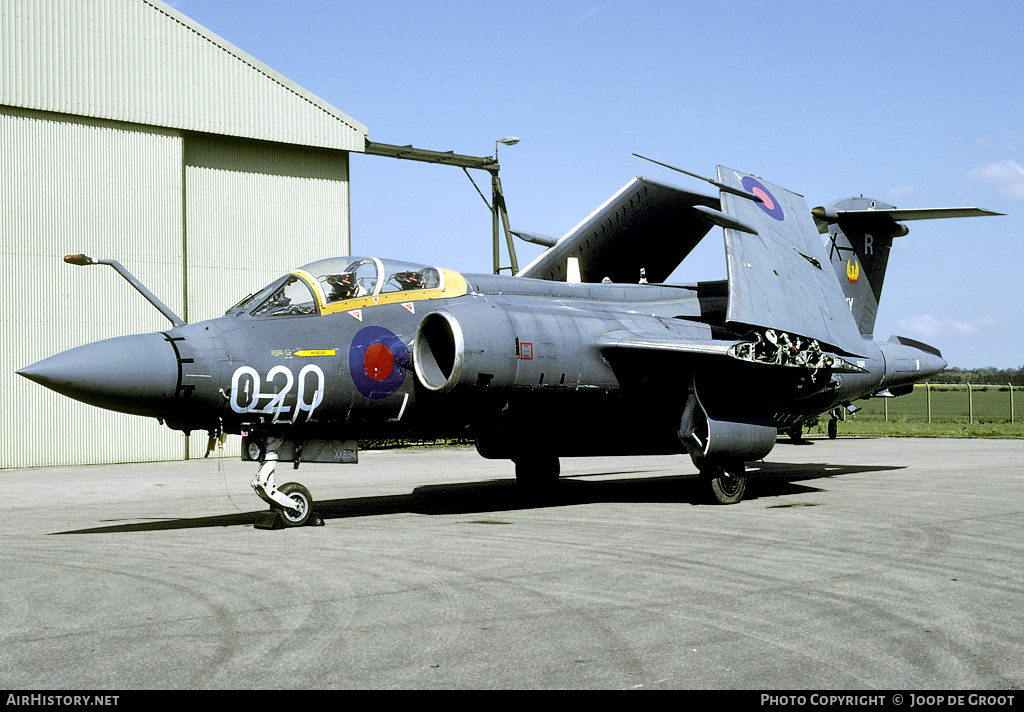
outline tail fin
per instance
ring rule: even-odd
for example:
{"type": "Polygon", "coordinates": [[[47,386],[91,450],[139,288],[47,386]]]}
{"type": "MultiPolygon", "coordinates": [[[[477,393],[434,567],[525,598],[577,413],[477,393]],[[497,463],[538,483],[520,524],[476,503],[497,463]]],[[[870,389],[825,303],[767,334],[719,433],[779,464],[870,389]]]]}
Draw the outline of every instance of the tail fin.
{"type": "Polygon", "coordinates": [[[861,197],[839,200],[825,208],[819,207],[811,210],[820,232],[829,234],[829,256],[847,302],[862,335],[872,336],[891,246],[893,238],[908,234],[908,228],[899,221],[921,219],[984,216],[1001,214],[976,208],[899,209],[880,201],[861,197]]]}
{"type": "Polygon", "coordinates": [[[895,206],[864,198],[848,198],[831,204],[823,214],[835,213],[837,219],[827,225],[829,236],[829,257],[857,325],[862,335],[872,336],[893,237],[906,234],[906,228],[892,220],[885,212],[871,213],[877,210],[885,211],[895,206]],[[840,212],[854,214],[848,217],[838,218],[840,212]]]}

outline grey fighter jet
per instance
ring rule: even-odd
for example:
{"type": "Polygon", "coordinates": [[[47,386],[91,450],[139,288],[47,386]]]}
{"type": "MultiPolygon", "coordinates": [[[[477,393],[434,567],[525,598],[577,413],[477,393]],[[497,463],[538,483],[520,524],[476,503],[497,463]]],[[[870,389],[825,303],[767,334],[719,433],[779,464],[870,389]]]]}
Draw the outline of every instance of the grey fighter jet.
{"type": "Polygon", "coordinates": [[[308,524],[314,507],[309,491],[299,483],[275,484],[277,462],[355,462],[359,439],[471,437],[482,457],[512,460],[518,482],[532,492],[555,485],[563,456],[683,454],[693,459],[710,502],[740,502],[746,487],[744,463],[766,457],[782,432],[820,414],[833,414],[860,398],[898,394],[947,365],[937,349],[902,337],[876,342],[871,336],[891,238],[906,232],[900,220],[994,214],[973,208],[904,212],[878,202],[850,199],[810,211],[801,196],[753,176],[719,166],[716,197],[637,178],[516,276],[478,275],[372,257],[336,257],[297,268],[212,320],[187,325],[116,263],[78,255],[64,259],[75,264],[113,264],[173,323],[167,331],[114,338],[71,349],[17,371],[48,388],[98,407],[155,418],[176,431],[242,434],[242,458],[260,463],[252,487],[286,526],[308,524]],[[660,284],[714,226],[724,227],[728,279],[687,285],[660,284]],[[818,232],[829,232],[829,248],[818,232]]]}

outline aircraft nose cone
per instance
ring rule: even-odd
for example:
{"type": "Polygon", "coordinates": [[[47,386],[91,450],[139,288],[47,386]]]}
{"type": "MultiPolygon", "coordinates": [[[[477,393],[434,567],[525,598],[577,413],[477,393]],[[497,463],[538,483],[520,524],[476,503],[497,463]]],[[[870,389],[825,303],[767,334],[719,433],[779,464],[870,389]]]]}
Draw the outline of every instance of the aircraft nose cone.
{"type": "Polygon", "coordinates": [[[163,418],[171,408],[177,387],[179,366],[174,349],[163,334],[153,333],[112,338],[67,350],[21,369],[17,373],[59,393],[94,406],[125,413],[163,418]]]}

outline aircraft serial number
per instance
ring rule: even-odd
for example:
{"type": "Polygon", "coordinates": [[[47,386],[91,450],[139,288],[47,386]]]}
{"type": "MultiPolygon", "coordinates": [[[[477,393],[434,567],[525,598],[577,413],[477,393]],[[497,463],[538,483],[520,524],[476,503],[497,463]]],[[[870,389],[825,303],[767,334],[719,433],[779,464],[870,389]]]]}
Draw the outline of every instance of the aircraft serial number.
{"type": "Polygon", "coordinates": [[[266,382],[271,384],[283,378],[283,387],[274,387],[274,392],[262,393],[263,384],[259,374],[254,368],[247,366],[239,367],[232,375],[230,406],[235,413],[260,413],[274,416],[272,421],[297,422],[305,412],[305,420],[311,420],[315,410],[324,400],[325,376],[320,367],[310,363],[300,370],[297,379],[287,366],[279,365],[274,367],[267,373],[266,382]],[[285,401],[298,381],[294,404],[289,404],[285,401]]]}

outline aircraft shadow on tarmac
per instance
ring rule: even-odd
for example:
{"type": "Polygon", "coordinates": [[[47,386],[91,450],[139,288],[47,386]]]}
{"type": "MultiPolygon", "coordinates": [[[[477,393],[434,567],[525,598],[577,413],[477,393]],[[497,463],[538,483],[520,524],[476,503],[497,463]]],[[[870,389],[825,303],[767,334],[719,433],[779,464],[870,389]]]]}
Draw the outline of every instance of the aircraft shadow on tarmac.
{"type": "MultiPolygon", "coordinates": [[[[552,491],[539,494],[524,492],[513,479],[485,480],[475,482],[421,486],[406,494],[326,500],[314,502],[314,510],[324,520],[406,513],[442,515],[512,511],[611,502],[634,503],[675,503],[701,506],[706,502],[697,474],[647,477],[637,476],[638,470],[620,469],[563,476],[552,491]],[[602,479],[622,475],[621,479],[602,479]],[[603,478],[595,481],[589,477],[603,478]]],[[[890,471],[904,468],[900,466],[841,465],[824,463],[759,463],[748,463],[748,482],[745,501],[770,498],[777,498],[823,491],[802,482],[856,473],[890,471]]],[[[143,521],[54,533],[59,535],[139,532],[247,525],[253,525],[257,511],[203,517],[143,521]]],[[[800,502],[781,501],[777,506],[801,506],[800,502]]]]}

